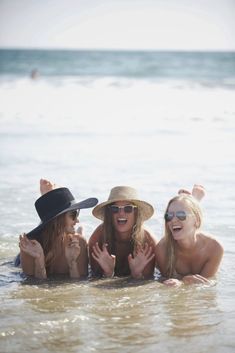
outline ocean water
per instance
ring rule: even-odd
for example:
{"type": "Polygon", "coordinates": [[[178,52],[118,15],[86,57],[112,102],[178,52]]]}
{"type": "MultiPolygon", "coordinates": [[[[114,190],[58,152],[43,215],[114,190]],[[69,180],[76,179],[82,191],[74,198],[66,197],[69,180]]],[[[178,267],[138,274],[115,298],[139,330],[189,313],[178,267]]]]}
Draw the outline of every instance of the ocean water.
{"type": "MultiPolygon", "coordinates": [[[[199,52],[55,51],[0,50],[0,293],[0,352],[15,353],[22,349],[26,352],[129,352],[177,352],[214,353],[233,352],[235,347],[235,309],[234,305],[235,279],[235,220],[235,53],[199,52]],[[201,206],[204,213],[204,229],[219,239],[225,250],[224,258],[213,285],[166,288],[156,280],[136,282],[128,278],[82,281],[84,282],[52,280],[42,282],[25,280],[19,269],[13,267],[12,260],[18,252],[18,234],[31,230],[39,223],[33,204],[39,195],[39,180],[42,176],[62,185],[68,186],[79,200],[93,195],[101,201],[107,200],[110,189],[117,185],[129,185],[137,188],[141,198],[154,204],[155,215],[146,223],[160,240],[163,233],[163,215],[167,202],[182,187],[190,189],[194,183],[203,184],[208,192],[201,206]],[[40,75],[35,79],[30,79],[30,72],[36,68],[40,75]]],[[[80,217],[87,239],[100,222],[91,215],[91,210],[83,210],[80,217]]]]}

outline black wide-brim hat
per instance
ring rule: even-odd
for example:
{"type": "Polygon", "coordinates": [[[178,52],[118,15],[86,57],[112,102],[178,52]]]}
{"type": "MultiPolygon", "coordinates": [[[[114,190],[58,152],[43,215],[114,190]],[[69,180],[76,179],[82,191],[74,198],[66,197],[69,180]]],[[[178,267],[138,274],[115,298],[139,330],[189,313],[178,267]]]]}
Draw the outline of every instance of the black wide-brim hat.
{"type": "Polygon", "coordinates": [[[38,198],[35,203],[35,207],[38,214],[41,220],[40,224],[35,228],[25,235],[30,239],[36,239],[39,237],[40,233],[45,226],[52,220],[60,215],[65,213],[69,211],[94,207],[99,201],[95,198],[89,198],[79,202],[77,202],[72,194],[68,188],[62,187],[50,191],[38,198]]]}

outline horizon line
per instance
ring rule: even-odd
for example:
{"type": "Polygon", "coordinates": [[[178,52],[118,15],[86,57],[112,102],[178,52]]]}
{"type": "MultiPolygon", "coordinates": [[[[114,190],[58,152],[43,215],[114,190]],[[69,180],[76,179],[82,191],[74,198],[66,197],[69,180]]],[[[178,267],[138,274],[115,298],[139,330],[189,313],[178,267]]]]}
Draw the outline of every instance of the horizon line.
{"type": "Polygon", "coordinates": [[[185,48],[177,48],[179,49],[173,48],[120,48],[95,48],[97,47],[89,48],[79,48],[57,47],[40,47],[8,46],[0,46],[0,50],[31,50],[60,51],[107,51],[111,52],[112,51],[133,52],[158,52],[211,52],[235,52],[235,48],[233,49],[224,49],[219,48],[211,49],[205,49],[193,48],[189,49],[185,48]]]}

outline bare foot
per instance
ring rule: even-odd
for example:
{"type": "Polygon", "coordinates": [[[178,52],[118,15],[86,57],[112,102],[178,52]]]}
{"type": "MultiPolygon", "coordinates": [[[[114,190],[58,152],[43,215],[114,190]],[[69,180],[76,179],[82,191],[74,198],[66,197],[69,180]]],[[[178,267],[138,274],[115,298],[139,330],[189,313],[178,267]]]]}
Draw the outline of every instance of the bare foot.
{"type": "Polygon", "coordinates": [[[43,195],[50,191],[55,189],[59,187],[55,185],[57,184],[53,184],[49,181],[45,179],[40,179],[40,189],[41,195],[43,195]]]}
{"type": "Polygon", "coordinates": [[[197,184],[194,184],[192,191],[192,194],[199,202],[206,194],[205,188],[201,185],[197,184]]]}
{"type": "Polygon", "coordinates": [[[195,183],[192,189],[192,192],[191,192],[186,189],[181,189],[178,191],[178,195],[179,194],[185,193],[184,194],[195,196],[193,197],[198,201],[199,201],[204,197],[206,193],[205,189],[202,185],[196,184],[195,183]]]}
{"type": "Polygon", "coordinates": [[[185,189],[180,189],[178,192],[178,194],[182,194],[182,193],[186,194],[191,195],[191,192],[185,189]]]}

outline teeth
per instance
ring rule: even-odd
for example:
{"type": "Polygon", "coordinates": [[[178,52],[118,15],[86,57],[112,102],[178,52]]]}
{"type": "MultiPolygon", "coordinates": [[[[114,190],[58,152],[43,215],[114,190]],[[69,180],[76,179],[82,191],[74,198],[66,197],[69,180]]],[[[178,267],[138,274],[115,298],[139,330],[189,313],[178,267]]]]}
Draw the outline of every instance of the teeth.
{"type": "Polygon", "coordinates": [[[117,222],[118,220],[118,223],[123,224],[125,224],[127,221],[127,219],[123,218],[118,218],[117,222]]]}
{"type": "Polygon", "coordinates": [[[173,226],[173,228],[172,226],[173,230],[180,230],[182,228],[179,226],[173,226]]]}

